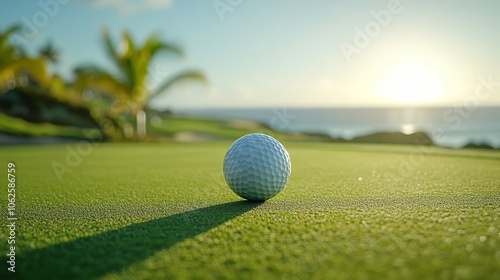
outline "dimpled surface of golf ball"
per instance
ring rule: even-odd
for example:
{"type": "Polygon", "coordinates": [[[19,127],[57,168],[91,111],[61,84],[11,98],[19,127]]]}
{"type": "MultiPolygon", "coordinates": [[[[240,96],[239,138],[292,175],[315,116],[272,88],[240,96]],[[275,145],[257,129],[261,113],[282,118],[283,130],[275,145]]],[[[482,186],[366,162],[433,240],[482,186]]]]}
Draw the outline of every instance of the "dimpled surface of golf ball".
{"type": "Polygon", "coordinates": [[[223,166],[223,171],[226,182],[235,193],[241,197],[253,201],[263,201],[271,198],[278,194],[284,187],[288,180],[291,172],[291,161],[288,153],[281,143],[277,140],[269,135],[258,133],[252,133],[244,136],[236,140],[229,148],[225,156],[223,166]]]}

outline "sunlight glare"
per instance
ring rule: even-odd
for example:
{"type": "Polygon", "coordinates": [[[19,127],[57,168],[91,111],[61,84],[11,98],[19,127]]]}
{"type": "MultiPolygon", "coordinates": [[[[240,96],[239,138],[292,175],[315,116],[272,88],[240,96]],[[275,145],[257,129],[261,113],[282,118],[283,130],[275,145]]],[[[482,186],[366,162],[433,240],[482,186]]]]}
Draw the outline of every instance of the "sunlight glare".
{"type": "Polygon", "coordinates": [[[383,78],[378,88],[378,93],[382,96],[389,99],[407,104],[417,104],[438,101],[443,96],[444,90],[444,86],[439,74],[431,68],[424,64],[414,61],[410,61],[401,63],[392,68],[383,78]]]}
{"type": "Polygon", "coordinates": [[[400,130],[403,133],[407,135],[411,134],[416,132],[416,129],[414,125],[412,124],[406,124],[402,126],[400,130]]]}

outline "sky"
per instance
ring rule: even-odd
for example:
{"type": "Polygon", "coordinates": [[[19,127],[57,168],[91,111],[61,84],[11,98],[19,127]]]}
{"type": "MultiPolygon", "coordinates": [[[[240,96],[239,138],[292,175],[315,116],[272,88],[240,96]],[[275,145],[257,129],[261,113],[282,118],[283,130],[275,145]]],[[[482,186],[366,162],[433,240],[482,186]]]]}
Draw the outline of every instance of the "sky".
{"type": "Polygon", "coordinates": [[[209,82],[206,86],[198,83],[180,83],[152,102],[154,108],[237,107],[376,106],[477,106],[500,105],[500,63],[500,16],[500,1],[420,0],[362,0],[356,1],[322,0],[301,1],[297,0],[144,0],[89,0],[7,0],[0,3],[0,30],[14,23],[22,23],[23,31],[11,40],[24,45],[32,54],[50,39],[62,54],[61,60],[53,69],[67,79],[72,79],[72,68],[81,65],[99,65],[113,69],[103,49],[100,34],[104,27],[109,29],[114,39],[118,40],[122,30],[129,30],[136,41],[141,42],[150,34],[158,34],[164,40],[181,46],[187,55],[183,59],[170,55],[162,55],[156,58],[149,72],[150,88],[179,71],[190,69],[201,70],[207,77],[209,82]]]}

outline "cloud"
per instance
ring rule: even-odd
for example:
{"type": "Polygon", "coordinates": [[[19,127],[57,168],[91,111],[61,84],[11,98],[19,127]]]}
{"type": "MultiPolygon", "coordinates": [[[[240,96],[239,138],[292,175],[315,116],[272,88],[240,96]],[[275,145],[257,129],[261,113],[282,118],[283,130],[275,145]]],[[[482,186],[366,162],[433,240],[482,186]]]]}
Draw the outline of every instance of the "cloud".
{"type": "Polygon", "coordinates": [[[80,1],[87,3],[91,6],[98,9],[111,9],[122,15],[131,15],[149,11],[167,9],[173,4],[173,0],[92,0],[88,1],[80,1]]]}

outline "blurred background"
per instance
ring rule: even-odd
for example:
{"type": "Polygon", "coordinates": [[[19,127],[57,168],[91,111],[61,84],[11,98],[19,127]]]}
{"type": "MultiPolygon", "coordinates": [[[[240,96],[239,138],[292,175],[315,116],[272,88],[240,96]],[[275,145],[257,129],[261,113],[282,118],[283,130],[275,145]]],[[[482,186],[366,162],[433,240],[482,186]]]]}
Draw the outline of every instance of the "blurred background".
{"type": "Polygon", "coordinates": [[[373,1],[316,1],[174,0],[48,0],[32,1],[3,1],[0,13],[0,145],[57,143],[85,139],[93,141],[209,141],[235,138],[250,132],[265,132],[286,140],[431,144],[450,147],[500,148],[500,25],[498,1],[373,1]]]}

